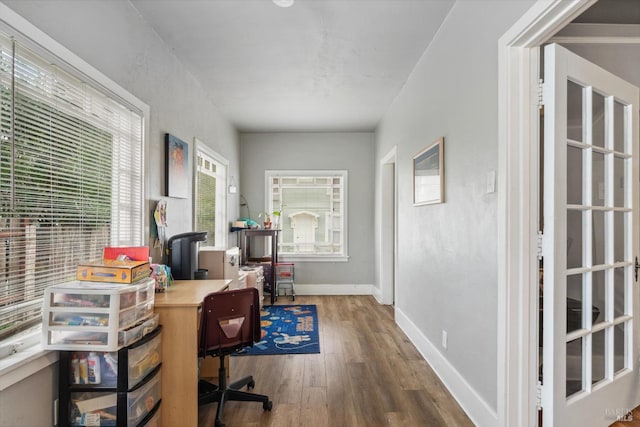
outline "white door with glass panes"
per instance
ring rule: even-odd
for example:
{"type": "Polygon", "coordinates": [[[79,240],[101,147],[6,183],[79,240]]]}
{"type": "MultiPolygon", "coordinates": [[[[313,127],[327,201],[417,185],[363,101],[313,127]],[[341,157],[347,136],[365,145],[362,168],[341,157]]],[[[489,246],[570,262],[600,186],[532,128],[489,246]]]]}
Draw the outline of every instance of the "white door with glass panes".
{"type": "Polygon", "coordinates": [[[640,403],[640,386],[638,373],[637,326],[638,308],[635,264],[638,254],[638,88],[553,43],[544,49],[544,167],[543,308],[542,405],[544,426],[607,426],[640,403]]]}

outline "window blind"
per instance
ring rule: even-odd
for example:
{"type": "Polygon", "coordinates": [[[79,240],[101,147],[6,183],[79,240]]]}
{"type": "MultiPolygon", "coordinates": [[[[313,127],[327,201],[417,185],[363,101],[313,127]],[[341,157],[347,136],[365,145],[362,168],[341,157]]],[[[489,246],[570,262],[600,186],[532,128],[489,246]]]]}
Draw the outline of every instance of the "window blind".
{"type": "Polygon", "coordinates": [[[196,229],[199,231],[208,231],[207,237],[206,246],[215,246],[216,242],[216,200],[217,166],[215,161],[201,151],[197,151],[197,158],[196,197],[196,229]]]}
{"type": "Polygon", "coordinates": [[[42,292],[47,286],[74,279],[77,264],[82,261],[101,258],[103,247],[111,245],[138,245],[142,243],[143,199],[143,120],[141,114],[56,65],[56,58],[45,58],[6,36],[0,36],[1,135],[0,162],[0,340],[41,321],[42,292]]]}

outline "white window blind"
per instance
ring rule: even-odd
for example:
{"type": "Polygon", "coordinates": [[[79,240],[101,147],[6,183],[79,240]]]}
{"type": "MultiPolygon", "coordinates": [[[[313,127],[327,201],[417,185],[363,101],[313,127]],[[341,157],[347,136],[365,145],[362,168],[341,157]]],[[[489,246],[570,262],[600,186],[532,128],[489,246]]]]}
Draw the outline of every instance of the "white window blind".
{"type": "Polygon", "coordinates": [[[267,212],[280,211],[277,226],[281,229],[279,243],[279,254],[288,259],[293,257],[334,258],[347,256],[346,223],[347,171],[291,171],[281,170],[279,171],[266,171],[267,193],[267,212]]]}
{"type": "Polygon", "coordinates": [[[195,196],[195,230],[200,231],[207,231],[208,238],[204,245],[209,246],[226,247],[226,165],[226,161],[218,155],[211,153],[201,143],[196,145],[196,155],[195,196]]]}
{"type": "Polygon", "coordinates": [[[77,264],[82,261],[101,258],[103,247],[111,245],[142,245],[143,211],[143,120],[142,115],[57,66],[55,58],[44,58],[6,36],[0,35],[1,144],[0,149],[0,340],[41,321],[42,294],[47,286],[73,279],[77,264]]]}

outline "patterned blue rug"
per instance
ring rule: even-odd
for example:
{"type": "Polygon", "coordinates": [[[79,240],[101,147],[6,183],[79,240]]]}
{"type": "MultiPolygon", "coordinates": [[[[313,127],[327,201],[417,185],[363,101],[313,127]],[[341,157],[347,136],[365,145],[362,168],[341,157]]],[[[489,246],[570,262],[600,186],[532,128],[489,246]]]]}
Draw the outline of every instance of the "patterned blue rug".
{"type": "Polygon", "coordinates": [[[316,305],[275,305],[262,308],[261,317],[262,339],[252,347],[248,347],[233,355],[264,355],[287,354],[301,354],[320,353],[317,313],[316,305]]]}

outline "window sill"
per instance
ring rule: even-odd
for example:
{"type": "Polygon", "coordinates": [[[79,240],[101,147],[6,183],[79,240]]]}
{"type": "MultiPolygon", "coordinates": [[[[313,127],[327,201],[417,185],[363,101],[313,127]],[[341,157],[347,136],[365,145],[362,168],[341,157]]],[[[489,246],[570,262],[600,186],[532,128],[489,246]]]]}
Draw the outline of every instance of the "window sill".
{"type": "Polygon", "coordinates": [[[9,387],[21,381],[42,369],[55,363],[58,361],[58,351],[43,350],[41,346],[39,342],[21,349],[17,352],[0,359],[0,391],[4,390],[9,387]]]}
{"type": "Polygon", "coordinates": [[[303,255],[287,255],[279,254],[278,258],[280,262],[349,262],[349,256],[324,256],[315,254],[303,255]]]}

